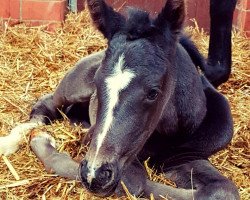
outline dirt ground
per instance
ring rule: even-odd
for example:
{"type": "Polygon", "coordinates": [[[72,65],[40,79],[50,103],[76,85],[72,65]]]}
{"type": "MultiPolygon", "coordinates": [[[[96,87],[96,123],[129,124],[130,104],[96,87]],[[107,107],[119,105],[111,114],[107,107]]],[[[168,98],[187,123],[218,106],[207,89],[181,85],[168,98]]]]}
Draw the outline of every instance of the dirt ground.
{"type": "MultiPolygon", "coordinates": [[[[23,25],[12,27],[5,26],[0,32],[0,47],[1,51],[0,58],[0,136],[8,134],[13,127],[19,123],[27,121],[32,106],[40,96],[54,91],[60,80],[69,69],[82,57],[105,48],[106,42],[98,32],[91,26],[87,11],[79,14],[70,14],[62,27],[57,29],[54,33],[48,32],[45,27],[27,27],[23,25]]],[[[226,176],[235,182],[238,187],[242,200],[250,200],[250,119],[250,41],[239,33],[233,32],[233,68],[230,80],[218,89],[229,99],[234,120],[234,136],[230,145],[225,149],[210,158],[213,164],[226,176]]],[[[7,157],[0,157],[0,199],[69,199],[97,199],[82,188],[80,183],[68,180],[48,174],[30,149],[29,144],[29,137],[26,137],[19,151],[13,155],[7,157]]],[[[87,147],[81,147],[79,140],[84,128],[79,126],[71,127],[66,119],[62,122],[57,122],[43,128],[55,136],[58,149],[66,152],[73,157],[84,155],[87,147]]],[[[208,36],[197,28],[187,28],[187,32],[192,36],[202,53],[206,56],[208,47],[208,36]]],[[[162,176],[153,175],[154,180],[166,182],[162,176]]],[[[110,197],[106,199],[118,199],[115,197],[110,197]]],[[[128,199],[129,197],[119,198],[128,199]]]]}

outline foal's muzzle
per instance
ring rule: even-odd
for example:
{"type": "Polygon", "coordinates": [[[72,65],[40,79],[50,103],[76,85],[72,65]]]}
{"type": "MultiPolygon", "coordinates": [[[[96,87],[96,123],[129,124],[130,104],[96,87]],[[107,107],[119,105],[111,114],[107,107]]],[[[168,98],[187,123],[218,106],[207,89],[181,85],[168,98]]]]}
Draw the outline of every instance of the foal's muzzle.
{"type": "Polygon", "coordinates": [[[80,167],[80,173],[81,181],[86,188],[91,192],[98,196],[104,197],[106,196],[110,196],[114,191],[115,190],[119,180],[118,173],[117,165],[113,164],[104,164],[99,167],[99,168],[94,170],[94,175],[95,176],[91,177],[90,170],[88,166],[88,161],[85,160],[81,162],[80,167]]]}

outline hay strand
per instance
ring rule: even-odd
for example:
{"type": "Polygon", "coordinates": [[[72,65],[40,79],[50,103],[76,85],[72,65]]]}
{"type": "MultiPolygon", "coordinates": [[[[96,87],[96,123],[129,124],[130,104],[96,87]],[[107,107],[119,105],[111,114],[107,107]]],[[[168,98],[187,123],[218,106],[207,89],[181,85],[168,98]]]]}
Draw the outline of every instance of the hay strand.
{"type": "Polygon", "coordinates": [[[129,200],[136,200],[136,198],[131,194],[123,181],[121,181],[121,186],[122,184],[123,189],[125,192],[129,200]]]}
{"type": "Polygon", "coordinates": [[[17,172],[11,163],[6,156],[2,156],[2,158],[7,166],[11,173],[18,182],[20,179],[20,178],[17,172]]]}
{"type": "Polygon", "coordinates": [[[0,186],[0,190],[3,189],[4,189],[10,188],[17,187],[29,184],[30,183],[29,180],[20,180],[22,181],[17,181],[13,183],[0,186]]]}

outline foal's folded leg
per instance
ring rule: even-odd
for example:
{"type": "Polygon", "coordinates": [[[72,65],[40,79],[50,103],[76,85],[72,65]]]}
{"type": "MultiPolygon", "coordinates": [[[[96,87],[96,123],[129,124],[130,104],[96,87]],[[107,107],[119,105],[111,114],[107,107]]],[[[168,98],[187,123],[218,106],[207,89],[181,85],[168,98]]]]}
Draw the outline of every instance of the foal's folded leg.
{"type": "Polygon", "coordinates": [[[152,195],[153,193],[154,199],[159,200],[167,199],[176,200],[192,200],[194,196],[197,191],[196,190],[179,188],[175,188],[170,186],[147,180],[147,182],[144,189],[144,195],[147,197],[149,197],[151,193],[152,195]]]}
{"type": "MultiPolygon", "coordinates": [[[[128,190],[131,194],[137,197],[142,196],[144,187],[146,183],[147,176],[146,172],[144,168],[137,158],[136,159],[129,164],[130,165],[125,166],[123,171],[122,173],[121,180],[124,184],[128,190]]],[[[119,196],[121,196],[126,195],[126,194],[122,185],[120,181],[115,191],[115,193],[119,196]]]]}
{"type": "Polygon", "coordinates": [[[0,155],[6,155],[6,156],[16,152],[19,148],[20,143],[24,140],[25,137],[29,134],[31,130],[37,127],[48,123],[50,121],[48,120],[53,120],[56,118],[58,118],[59,114],[56,106],[54,105],[53,100],[53,94],[48,94],[39,99],[39,101],[35,104],[33,108],[30,116],[30,120],[24,123],[18,125],[11,130],[10,134],[6,136],[0,137],[0,155]]]}
{"type": "MultiPolygon", "coordinates": [[[[196,192],[189,189],[182,189],[176,188],[166,185],[155,182],[152,181],[148,179],[147,174],[144,168],[140,162],[136,159],[131,163],[131,164],[124,169],[121,179],[124,183],[128,190],[131,194],[137,197],[146,198],[150,198],[150,195],[153,194],[155,200],[161,200],[166,197],[170,197],[173,199],[179,199],[177,200],[186,199],[192,199],[193,192],[196,192]]],[[[118,196],[125,195],[124,189],[121,184],[118,184],[118,185],[115,192],[118,196]]]]}
{"type": "MultiPolygon", "coordinates": [[[[205,200],[214,200],[212,199],[221,200],[236,200],[240,199],[239,194],[236,187],[233,182],[228,179],[221,174],[208,160],[195,160],[176,166],[172,167],[167,170],[166,174],[167,178],[168,178],[175,182],[179,188],[186,188],[186,190],[194,190],[192,199],[205,200]]],[[[190,199],[189,197],[185,199],[190,199]]]]}
{"type": "Polygon", "coordinates": [[[147,181],[144,187],[144,195],[147,197],[152,193],[156,199],[161,199],[186,200],[196,199],[199,200],[240,200],[239,194],[236,187],[233,182],[228,179],[221,174],[209,161],[205,160],[195,160],[173,167],[166,172],[166,177],[173,181],[177,184],[178,188],[175,188],[148,180],[147,181]]]}
{"type": "Polygon", "coordinates": [[[47,172],[51,173],[55,173],[61,177],[68,178],[74,180],[78,180],[78,173],[79,165],[80,164],[75,161],[68,155],[64,153],[59,153],[55,148],[55,141],[53,137],[44,132],[41,132],[37,134],[33,134],[31,138],[30,144],[33,151],[39,159],[44,165],[47,172]]]}
{"type": "MultiPolygon", "coordinates": [[[[239,200],[239,194],[235,185],[228,179],[221,174],[218,170],[213,167],[209,161],[205,160],[196,160],[184,163],[184,164],[172,167],[166,171],[166,176],[168,178],[176,183],[178,187],[176,188],[166,185],[148,180],[145,170],[139,161],[135,160],[132,164],[125,168],[121,179],[124,183],[128,189],[131,194],[140,197],[144,197],[149,198],[152,193],[156,200],[168,199],[179,200],[189,200],[193,199],[204,200],[210,200],[214,199],[223,200],[239,200]]],[[[121,184],[119,184],[115,192],[119,195],[123,195],[124,193],[121,184]]]]}

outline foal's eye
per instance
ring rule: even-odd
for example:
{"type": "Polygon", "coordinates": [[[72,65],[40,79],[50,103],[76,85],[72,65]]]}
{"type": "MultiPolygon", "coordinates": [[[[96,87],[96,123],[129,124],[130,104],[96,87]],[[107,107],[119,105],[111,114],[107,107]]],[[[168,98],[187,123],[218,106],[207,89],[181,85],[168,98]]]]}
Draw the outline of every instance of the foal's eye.
{"type": "Polygon", "coordinates": [[[147,97],[147,99],[151,100],[155,100],[158,96],[159,92],[157,89],[152,89],[148,92],[147,97]]]}

